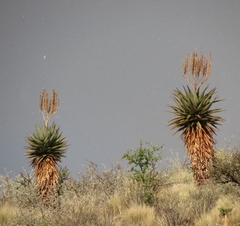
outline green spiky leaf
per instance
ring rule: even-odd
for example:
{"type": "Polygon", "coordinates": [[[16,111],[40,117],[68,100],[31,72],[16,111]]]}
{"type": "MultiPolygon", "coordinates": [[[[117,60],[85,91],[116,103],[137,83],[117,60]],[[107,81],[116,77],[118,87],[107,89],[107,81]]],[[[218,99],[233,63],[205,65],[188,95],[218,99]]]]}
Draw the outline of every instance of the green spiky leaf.
{"type": "Polygon", "coordinates": [[[62,137],[62,133],[60,132],[60,128],[56,126],[57,125],[53,122],[51,126],[40,125],[36,125],[35,127],[35,131],[33,132],[26,138],[27,146],[23,147],[27,150],[25,154],[27,158],[31,159],[30,164],[34,166],[45,159],[49,157],[50,157],[56,162],[60,162],[62,157],[65,157],[64,154],[66,151],[68,146],[67,141],[65,137],[62,137]]]}
{"type": "Polygon", "coordinates": [[[216,103],[220,101],[217,96],[213,97],[216,92],[216,87],[207,92],[208,86],[200,92],[200,87],[196,90],[192,91],[187,85],[187,87],[183,87],[184,93],[178,89],[174,90],[172,98],[176,104],[176,106],[168,106],[174,111],[171,111],[176,117],[169,121],[169,126],[172,126],[172,129],[178,129],[175,133],[186,129],[190,127],[194,128],[198,127],[202,128],[206,128],[211,132],[215,133],[215,129],[217,129],[217,125],[220,125],[220,122],[225,121],[221,117],[213,114],[223,111],[220,109],[210,109],[214,103],[216,103]]]}

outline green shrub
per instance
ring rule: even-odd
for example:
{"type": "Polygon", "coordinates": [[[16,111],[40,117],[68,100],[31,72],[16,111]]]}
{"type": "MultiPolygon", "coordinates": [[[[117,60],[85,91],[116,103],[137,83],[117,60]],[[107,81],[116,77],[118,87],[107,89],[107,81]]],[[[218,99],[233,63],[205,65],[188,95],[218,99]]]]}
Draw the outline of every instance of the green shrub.
{"type": "Polygon", "coordinates": [[[162,159],[162,154],[160,151],[163,147],[164,146],[158,147],[154,147],[151,143],[147,142],[145,143],[151,147],[149,148],[143,148],[142,145],[142,139],[140,142],[140,147],[137,149],[133,151],[134,150],[128,150],[122,157],[122,159],[126,159],[127,160],[129,165],[133,165],[132,166],[130,170],[133,179],[140,183],[143,187],[143,201],[148,204],[149,204],[153,203],[154,199],[154,195],[159,186],[158,173],[156,170],[157,165],[158,161],[162,159]]]}

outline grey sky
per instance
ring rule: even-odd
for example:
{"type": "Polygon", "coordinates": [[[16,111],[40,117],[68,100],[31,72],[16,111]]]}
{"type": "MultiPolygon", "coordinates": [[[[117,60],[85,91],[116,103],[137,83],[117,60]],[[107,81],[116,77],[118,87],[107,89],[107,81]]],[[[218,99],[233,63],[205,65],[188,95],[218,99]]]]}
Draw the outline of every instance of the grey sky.
{"type": "Polygon", "coordinates": [[[219,97],[226,100],[215,106],[227,110],[220,115],[227,120],[219,129],[217,139],[217,147],[223,146],[226,139],[231,140],[232,144],[239,144],[240,105],[238,100],[240,95],[239,59],[240,47],[240,0],[203,0],[199,1],[181,0],[170,1],[146,0],[45,0],[38,1],[26,0],[2,0],[0,4],[0,140],[1,148],[0,173],[5,173],[3,168],[18,173],[24,168],[29,170],[28,161],[24,155],[25,137],[34,129],[34,125],[43,121],[38,108],[39,95],[44,87],[50,92],[53,87],[59,91],[60,101],[60,109],[51,120],[57,123],[68,140],[70,145],[62,164],[67,166],[73,175],[83,170],[88,163],[86,159],[101,165],[118,162],[126,149],[136,149],[141,139],[152,142],[156,146],[165,144],[164,156],[170,156],[170,149],[181,156],[185,155],[182,141],[165,125],[172,117],[166,105],[173,103],[170,97],[172,90],[187,85],[181,74],[181,65],[186,53],[195,49],[199,52],[208,53],[212,51],[212,69],[209,81],[210,88],[217,87],[219,97]]]}

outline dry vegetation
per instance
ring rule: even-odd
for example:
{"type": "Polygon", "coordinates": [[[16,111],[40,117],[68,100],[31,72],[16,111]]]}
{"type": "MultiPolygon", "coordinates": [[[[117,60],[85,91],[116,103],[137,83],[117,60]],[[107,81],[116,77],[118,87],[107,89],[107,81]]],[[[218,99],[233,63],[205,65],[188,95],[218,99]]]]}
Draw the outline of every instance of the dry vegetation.
{"type": "MultiPolygon", "coordinates": [[[[127,169],[123,169],[119,164],[113,165],[108,169],[100,171],[95,164],[91,163],[87,168],[85,173],[79,174],[78,180],[70,177],[62,183],[59,193],[59,198],[54,208],[48,208],[42,204],[36,192],[37,188],[35,184],[33,174],[25,172],[16,176],[8,173],[5,175],[0,175],[0,225],[36,225],[43,226],[54,225],[59,226],[64,225],[73,226],[77,225],[108,226],[112,225],[121,226],[126,225],[145,226],[190,225],[240,225],[240,200],[239,185],[235,183],[219,183],[209,180],[205,185],[197,186],[189,166],[190,164],[182,163],[178,158],[169,160],[171,167],[159,170],[159,188],[156,192],[154,202],[150,205],[145,204],[143,198],[143,187],[131,178],[127,169]]],[[[214,170],[219,171],[213,168],[212,175],[214,170]]]]}

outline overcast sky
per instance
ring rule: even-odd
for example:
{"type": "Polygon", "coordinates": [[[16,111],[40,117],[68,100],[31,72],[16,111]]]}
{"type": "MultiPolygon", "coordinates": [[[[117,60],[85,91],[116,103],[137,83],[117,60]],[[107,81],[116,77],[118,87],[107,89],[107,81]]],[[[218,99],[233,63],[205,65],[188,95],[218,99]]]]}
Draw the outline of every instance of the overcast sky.
{"type": "Polygon", "coordinates": [[[223,101],[214,106],[227,110],[219,115],[226,119],[217,133],[217,147],[223,147],[228,139],[234,145],[238,145],[240,138],[240,102],[240,69],[240,0],[204,0],[198,1],[180,0],[50,0],[33,1],[29,0],[1,0],[0,7],[0,142],[1,149],[0,173],[5,174],[5,170],[13,171],[17,174],[25,169],[30,171],[29,162],[24,155],[25,138],[34,129],[34,125],[43,121],[38,108],[39,95],[44,87],[50,92],[52,88],[58,89],[60,100],[60,108],[51,120],[57,123],[70,145],[61,165],[67,166],[73,175],[84,170],[90,160],[99,166],[119,162],[123,154],[129,149],[139,148],[140,139],[151,142],[156,146],[164,145],[163,157],[171,156],[171,150],[183,158],[186,154],[178,133],[175,136],[166,123],[174,116],[167,112],[169,104],[174,104],[170,96],[173,90],[187,84],[181,74],[181,65],[186,53],[195,50],[205,53],[212,52],[212,69],[210,77],[205,85],[210,84],[210,88],[217,87],[218,95],[223,101]]]}

